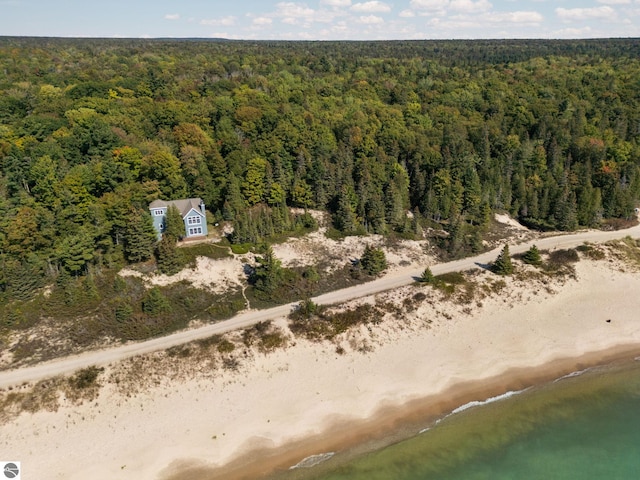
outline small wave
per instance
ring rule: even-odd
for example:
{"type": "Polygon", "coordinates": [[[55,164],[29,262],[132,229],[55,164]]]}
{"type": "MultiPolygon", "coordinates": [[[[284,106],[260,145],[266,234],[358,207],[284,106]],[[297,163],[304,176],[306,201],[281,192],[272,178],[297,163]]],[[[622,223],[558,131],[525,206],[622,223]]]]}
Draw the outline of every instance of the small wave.
{"type": "Polygon", "coordinates": [[[530,388],[524,388],[526,389],[515,391],[509,391],[503,394],[492,397],[482,401],[472,401],[461,406],[455,409],[448,414],[443,417],[436,420],[433,424],[433,426],[425,428],[419,431],[419,435],[427,432],[431,429],[436,426],[449,417],[456,414],[471,408],[489,404],[509,398],[520,394],[526,392],[530,388]]]}
{"type": "Polygon", "coordinates": [[[453,415],[474,407],[480,406],[492,403],[506,399],[524,392],[529,389],[524,389],[517,391],[509,391],[503,394],[493,397],[487,399],[482,401],[472,401],[457,408],[452,411],[449,415],[453,415]]]}
{"type": "Polygon", "coordinates": [[[586,369],[577,371],[569,373],[553,381],[555,383],[565,379],[570,378],[576,377],[584,374],[591,370],[592,370],[592,368],[588,368],[586,369]]]}
{"type": "Polygon", "coordinates": [[[335,455],[335,452],[328,452],[326,453],[318,454],[307,457],[295,465],[290,467],[289,470],[301,468],[310,468],[330,459],[335,455]]]}

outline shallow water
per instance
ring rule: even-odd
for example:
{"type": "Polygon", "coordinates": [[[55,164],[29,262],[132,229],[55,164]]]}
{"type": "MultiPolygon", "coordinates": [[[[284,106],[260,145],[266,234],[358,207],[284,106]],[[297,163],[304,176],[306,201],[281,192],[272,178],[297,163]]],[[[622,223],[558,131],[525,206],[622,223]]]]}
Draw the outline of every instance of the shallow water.
{"type": "Polygon", "coordinates": [[[601,367],[514,395],[503,396],[495,401],[458,411],[433,425],[424,425],[429,429],[418,435],[421,429],[417,424],[415,436],[385,448],[352,458],[348,453],[337,454],[321,465],[289,472],[284,478],[324,480],[390,480],[405,480],[564,479],[599,480],[605,478],[621,480],[640,478],[640,361],[621,365],[601,367]]]}

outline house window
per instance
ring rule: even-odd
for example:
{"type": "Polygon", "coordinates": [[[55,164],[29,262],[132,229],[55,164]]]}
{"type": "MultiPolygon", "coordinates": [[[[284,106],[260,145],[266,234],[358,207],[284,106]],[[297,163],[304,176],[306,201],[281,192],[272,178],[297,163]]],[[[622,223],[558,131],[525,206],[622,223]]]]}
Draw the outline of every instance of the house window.
{"type": "Polygon", "coordinates": [[[164,211],[160,209],[158,209],[153,211],[155,217],[156,216],[162,216],[164,215],[164,211]]]}
{"type": "Polygon", "coordinates": [[[189,235],[200,235],[203,233],[202,228],[203,227],[192,227],[194,228],[189,228],[189,235]]]}
{"type": "Polygon", "coordinates": [[[188,224],[191,225],[200,225],[201,223],[201,218],[199,217],[188,217],[188,224]]]}

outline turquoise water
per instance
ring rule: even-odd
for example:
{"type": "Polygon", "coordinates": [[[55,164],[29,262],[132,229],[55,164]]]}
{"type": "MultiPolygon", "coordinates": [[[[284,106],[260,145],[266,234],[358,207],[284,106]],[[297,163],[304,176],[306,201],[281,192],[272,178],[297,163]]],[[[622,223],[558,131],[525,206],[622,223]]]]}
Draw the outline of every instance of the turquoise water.
{"type": "Polygon", "coordinates": [[[380,450],[354,457],[340,452],[320,466],[290,471],[284,478],[323,480],[499,480],[570,479],[593,480],[610,479],[623,480],[640,479],[640,361],[629,364],[596,368],[581,375],[563,379],[507,398],[450,415],[423,433],[380,450]]]}

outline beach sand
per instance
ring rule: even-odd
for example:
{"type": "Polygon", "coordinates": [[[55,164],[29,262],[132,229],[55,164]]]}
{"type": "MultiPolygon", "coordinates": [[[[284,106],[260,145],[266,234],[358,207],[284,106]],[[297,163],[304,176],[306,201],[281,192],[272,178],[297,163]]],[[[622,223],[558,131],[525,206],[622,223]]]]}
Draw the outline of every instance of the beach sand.
{"type": "MultiPolygon", "coordinates": [[[[338,355],[335,342],[315,343],[299,338],[289,340],[289,347],[269,353],[247,352],[237,371],[226,370],[204,362],[189,364],[181,375],[161,377],[123,395],[122,385],[106,382],[96,400],[78,405],[64,400],[56,412],[23,413],[0,426],[0,457],[21,461],[25,479],[105,479],[252,478],[296,464],[309,455],[338,450],[366,441],[375,442],[403,422],[434,419],[471,400],[481,400],[511,390],[515,390],[622,356],[637,355],[640,350],[640,274],[616,262],[582,260],[576,264],[576,278],[559,282],[508,278],[502,291],[467,305],[441,299],[441,294],[430,287],[411,286],[375,296],[378,301],[399,303],[421,291],[428,295],[412,312],[342,335],[340,342],[346,353],[338,355]]],[[[478,274],[479,282],[495,282],[496,277],[486,271],[478,274]]],[[[115,365],[108,368],[112,374],[126,367],[115,365]]],[[[152,354],[146,364],[154,363],[152,354]]]]}

